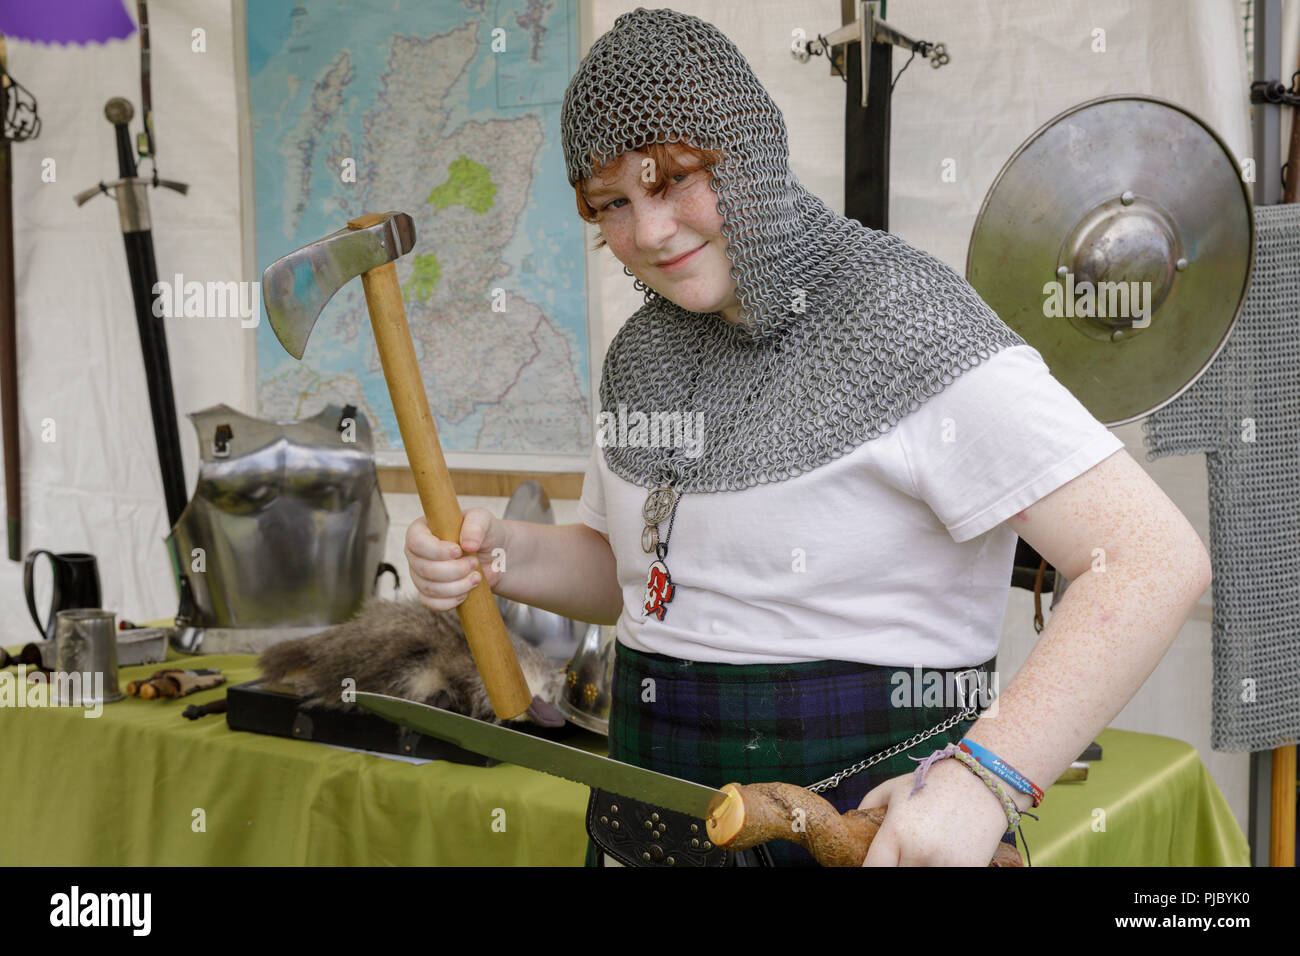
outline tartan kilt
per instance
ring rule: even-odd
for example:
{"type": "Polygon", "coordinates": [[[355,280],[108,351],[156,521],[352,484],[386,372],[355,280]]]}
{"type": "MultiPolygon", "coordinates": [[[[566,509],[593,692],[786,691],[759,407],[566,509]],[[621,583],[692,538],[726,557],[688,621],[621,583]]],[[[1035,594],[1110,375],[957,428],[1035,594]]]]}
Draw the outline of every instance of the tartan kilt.
{"type": "MultiPolygon", "coordinates": [[[[694,662],[636,650],[616,642],[609,734],[611,758],[713,787],[730,783],[782,782],[808,786],[934,726],[963,709],[955,699],[947,707],[930,697],[909,701],[900,687],[899,673],[909,675],[908,691],[915,687],[914,669],[837,661],[744,665],[694,662]]],[[[841,812],[856,808],[871,789],[888,779],[913,772],[917,759],[960,739],[973,722],[966,720],[844,780],[838,786],[821,794],[841,812]]],[[[765,844],[777,866],[815,866],[815,861],[804,848],[779,839],[765,844]]],[[[942,674],[943,687],[950,686],[951,676],[970,667],[947,670],[923,668],[921,675],[942,674]]],[[[597,850],[588,840],[587,866],[596,865],[597,850]]],[[[974,668],[988,673],[995,665],[992,659],[974,668]]],[[[1014,832],[1002,839],[1015,847],[1014,832]]]]}

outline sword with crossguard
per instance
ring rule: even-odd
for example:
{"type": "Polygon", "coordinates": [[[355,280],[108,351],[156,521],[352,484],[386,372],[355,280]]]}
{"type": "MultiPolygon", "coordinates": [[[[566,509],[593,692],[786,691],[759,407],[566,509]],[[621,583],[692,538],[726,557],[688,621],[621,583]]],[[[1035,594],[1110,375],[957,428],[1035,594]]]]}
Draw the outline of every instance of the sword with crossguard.
{"type": "MultiPolygon", "coordinates": [[[[390,721],[451,743],[471,752],[536,770],[703,820],[709,841],[719,847],[740,851],[778,838],[804,846],[821,866],[861,866],[887,812],[883,808],[855,809],[842,814],[824,798],[804,788],[785,783],[730,784],[718,789],[667,775],[418,702],[381,694],[356,692],[356,704],[390,721]]],[[[1024,866],[1017,849],[1001,842],[990,866],[1024,866]]]]}

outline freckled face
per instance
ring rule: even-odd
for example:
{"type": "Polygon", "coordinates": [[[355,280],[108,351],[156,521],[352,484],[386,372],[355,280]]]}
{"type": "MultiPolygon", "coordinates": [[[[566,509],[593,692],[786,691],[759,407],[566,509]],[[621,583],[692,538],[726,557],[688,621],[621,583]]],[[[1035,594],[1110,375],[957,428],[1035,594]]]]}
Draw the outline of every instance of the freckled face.
{"type": "Polygon", "coordinates": [[[720,312],[728,322],[740,322],[735,280],[730,275],[731,261],[725,256],[726,242],[720,231],[723,220],[717,209],[717,196],[710,186],[710,172],[703,168],[676,176],[663,196],[652,195],[653,175],[647,184],[642,178],[650,157],[635,151],[624,153],[618,166],[584,182],[584,194],[597,212],[597,222],[610,250],[637,278],[665,298],[690,311],[701,313],[720,312]]]}

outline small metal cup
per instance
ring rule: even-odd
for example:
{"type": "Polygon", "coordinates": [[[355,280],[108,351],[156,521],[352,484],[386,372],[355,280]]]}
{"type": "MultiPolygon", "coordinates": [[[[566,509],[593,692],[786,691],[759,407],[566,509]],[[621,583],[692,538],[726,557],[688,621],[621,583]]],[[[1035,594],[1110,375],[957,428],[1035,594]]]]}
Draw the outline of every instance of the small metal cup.
{"type": "Polygon", "coordinates": [[[100,609],[69,609],[56,614],[55,659],[55,678],[64,675],[59,704],[65,706],[91,706],[118,701],[126,696],[118,687],[117,647],[114,612],[100,609]],[[102,694],[96,694],[95,674],[102,674],[102,694]],[[82,675],[78,680],[70,679],[73,674],[82,675]],[[84,686],[87,676],[91,686],[84,686]]]}

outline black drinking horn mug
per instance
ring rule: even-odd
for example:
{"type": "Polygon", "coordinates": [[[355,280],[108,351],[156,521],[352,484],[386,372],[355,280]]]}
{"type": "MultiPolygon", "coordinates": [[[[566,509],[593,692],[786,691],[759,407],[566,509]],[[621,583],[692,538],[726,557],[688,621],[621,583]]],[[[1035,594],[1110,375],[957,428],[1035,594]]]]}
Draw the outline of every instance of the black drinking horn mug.
{"type": "Polygon", "coordinates": [[[53,641],[55,637],[56,618],[58,611],[86,608],[100,608],[102,603],[100,582],[95,556],[87,553],[69,553],[57,554],[41,549],[30,552],[26,557],[24,567],[24,589],[30,613],[44,640],[53,641]],[[36,561],[41,554],[49,557],[53,574],[53,588],[51,604],[46,623],[42,623],[35,605],[33,569],[36,561]]]}

